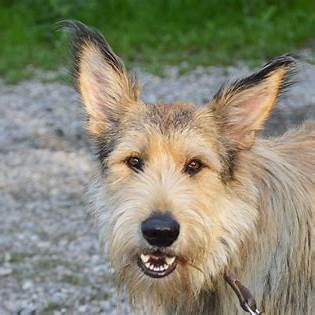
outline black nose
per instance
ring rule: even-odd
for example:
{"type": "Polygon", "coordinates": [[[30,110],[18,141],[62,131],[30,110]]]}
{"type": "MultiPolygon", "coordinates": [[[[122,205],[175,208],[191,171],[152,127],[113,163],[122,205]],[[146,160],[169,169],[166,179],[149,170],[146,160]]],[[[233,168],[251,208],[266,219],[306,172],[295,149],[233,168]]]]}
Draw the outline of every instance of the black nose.
{"type": "Polygon", "coordinates": [[[142,233],[144,237],[148,242],[151,246],[165,247],[170,246],[178,237],[180,229],[180,226],[177,221],[173,219],[170,215],[166,214],[154,214],[144,221],[142,222],[141,227],[142,233]]]}

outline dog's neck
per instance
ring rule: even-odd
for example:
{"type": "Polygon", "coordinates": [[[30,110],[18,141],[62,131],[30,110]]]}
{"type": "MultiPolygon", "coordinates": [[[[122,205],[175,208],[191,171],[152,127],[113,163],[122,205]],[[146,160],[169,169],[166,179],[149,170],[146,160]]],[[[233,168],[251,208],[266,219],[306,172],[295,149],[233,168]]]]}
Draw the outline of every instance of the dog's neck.
{"type": "MultiPolygon", "coordinates": [[[[291,151],[288,145],[283,151],[274,146],[270,149],[268,141],[261,140],[253,150],[244,154],[242,163],[241,172],[248,172],[239,176],[249,179],[242,188],[245,192],[252,191],[252,187],[256,188],[257,194],[255,207],[258,212],[256,227],[246,240],[246,246],[241,247],[242,254],[237,254],[231,260],[231,269],[237,276],[253,293],[260,307],[265,310],[265,314],[273,314],[275,309],[288,309],[293,314],[300,314],[307,303],[310,303],[310,297],[305,296],[304,292],[309,292],[307,287],[311,282],[310,274],[302,276],[299,272],[303,263],[310,260],[310,251],[307,257],[302,257],[298,260],[295,256],[301,246],[310,246],[310,236],[304,231],[310,223],[309,211],[314,201],[313,195],[307,190],[313,186],[307,183],[307,178],[296,171],[301,167],[290,160],[291,151]],[[301,287],[301,283],[305,285],[305,289],[301,287]],[[301,282],[301,276],[306,278],[301,282]],[[289,302],[291,307],[286,307],[289,302]]],[[[236,297],[232,297],[224,283],[218,280],[218,287],[214,297],[215,305],[220,310],[212,314],[243,314],[236,297]]]]}

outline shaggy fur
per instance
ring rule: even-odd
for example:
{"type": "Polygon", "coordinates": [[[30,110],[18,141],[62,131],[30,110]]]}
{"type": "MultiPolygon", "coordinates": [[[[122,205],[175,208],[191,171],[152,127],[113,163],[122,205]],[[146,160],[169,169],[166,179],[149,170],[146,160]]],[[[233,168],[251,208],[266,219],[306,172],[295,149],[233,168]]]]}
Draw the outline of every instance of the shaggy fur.
{"type": "Polygon", "coordinates": [[[198,107],[191,104],[144,104],[139,98],[135,81],[130,79],[124,66],[99,33],[79,23],[67,22],[67,28],[72,32],[76,84],[87,112],[87,129],[95,144],[102,171],[94,187],[94,201],[103,239],[119,288],[126,288],[134,313],[157,314],[215,314],[220,315],[243,314],[236,297],[223,279],[224,269],[228,268],[253,292],[260,307],[269,315],[314,314],[314,286],[313,263],[315,191],[315,123],[311,122],[276,139],[256,139],[256,133],[262,126],[283,88],[287,87],[295,62],[289,55],[275,58],[259,71],[247,78],[222,87],[213,100],[205,107],[198,107]],[[177,257],[177,266],[174,272],[162,279],[153,279],[144,274],[137,264],[140,254],[151,252],[156,249],[147,243],[141,233],[140,224],[156,211],[171,213],[181,226],[178,240],[171,246],[161,250],[177,257]],[[188,174],[184,168],[192,160],[198,160],[203,165],[196,174],[188,174]],[[141,169],[133,170],[127,163],[129,157],[136,157],[142,160],[141,169]]]}

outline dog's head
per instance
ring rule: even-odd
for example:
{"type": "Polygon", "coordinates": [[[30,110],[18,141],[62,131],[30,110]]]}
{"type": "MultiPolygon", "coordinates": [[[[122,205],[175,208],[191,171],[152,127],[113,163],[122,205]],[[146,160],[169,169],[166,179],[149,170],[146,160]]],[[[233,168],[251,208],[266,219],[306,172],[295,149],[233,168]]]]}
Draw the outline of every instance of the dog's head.
{"type": "Polygon", "coordinates": [[[140,100],[136,82],[128,75],[124,66],[99,33],[79,23],[68,24],[72,31],[75,80],[87,113],[87,130],[95,143],[102,170],[97,189],[97,202],[98,215],[109,251],[110,260],[120,283],[127,287],[131,297],[150,297],[163,303],[177,303],[179,298],[196,295],[206,285],[211,286],[211,280],[222,271],[231,256],[238,251],[241,243],[255,226],[258,214],[254,206],[256,191],[242,191],[242,169],[240,154],[251,149],[255,141],[255,133],[263,124],[285,83],[285,78],[294,63],[292,57],[284,56],[274,59],[258,72],[244,79],[222,87],[207,106],[200,107],[189,104],[145,104],[140,100]]]}

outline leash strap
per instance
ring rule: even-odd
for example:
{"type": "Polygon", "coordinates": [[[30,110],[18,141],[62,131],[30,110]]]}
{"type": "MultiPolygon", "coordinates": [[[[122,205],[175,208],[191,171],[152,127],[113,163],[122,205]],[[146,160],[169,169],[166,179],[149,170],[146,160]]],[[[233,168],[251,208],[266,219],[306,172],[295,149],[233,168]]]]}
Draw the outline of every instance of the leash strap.
{"type": "Polygon", "coordinates": [[[256,302],[254,297],[249,290],[249,289],[244,286],[231,272],[227,271],[225,271],[224,278],[231,287],[237,296],[239,300],[241,306],[244,311],[249,313],[252,315],[262,314],[263,312],[258,310],[256,302]]]}

